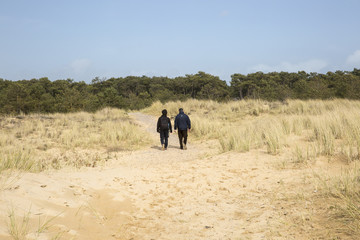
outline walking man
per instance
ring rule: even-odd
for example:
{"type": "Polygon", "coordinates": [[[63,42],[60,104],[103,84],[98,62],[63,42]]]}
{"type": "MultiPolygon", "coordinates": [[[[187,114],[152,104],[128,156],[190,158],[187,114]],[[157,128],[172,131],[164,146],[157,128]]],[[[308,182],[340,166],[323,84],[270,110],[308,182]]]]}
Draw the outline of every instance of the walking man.
{"type": "Polygon", "coordinates": [[[162,115],[163,116],[159,117],[157,124],[157,132],[160,133],[160,141],[162,146],[162,150],[167,150],[168,144],[169,131],[172,132],[172,128],[170,119],[171,118],[167,117],[167,110],[165,109],[163,110],[162,111],[162,115]]]}
{"type": "Polygon", "coordinates": [[[187,132],[188,128],[190,132],[191,127],[191,122],[189,117],[184,113],[182,108],[179,109],[179,114],[176,116],[174,124],[174,128],[175,132],[178,128],[178,134],[180,145],[180,149],[182,149],[186,150],[187,148],[186,146],[187,142],[187,138],[188,134],[187,132]]]}

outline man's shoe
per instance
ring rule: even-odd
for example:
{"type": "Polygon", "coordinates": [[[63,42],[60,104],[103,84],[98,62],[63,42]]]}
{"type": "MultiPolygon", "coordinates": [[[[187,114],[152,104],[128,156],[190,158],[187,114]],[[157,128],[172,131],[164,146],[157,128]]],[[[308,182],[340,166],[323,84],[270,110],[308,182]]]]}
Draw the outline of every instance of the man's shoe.
{"type": "Polygon", "coordinates": [[[162,144],[162,150],[165,150],[164,144],[162,144]]]}
{"type": "Polygon", "coordinates": [[[187,147],[185,143],[184,146],[184,150],[187,150],[187,147]]]}

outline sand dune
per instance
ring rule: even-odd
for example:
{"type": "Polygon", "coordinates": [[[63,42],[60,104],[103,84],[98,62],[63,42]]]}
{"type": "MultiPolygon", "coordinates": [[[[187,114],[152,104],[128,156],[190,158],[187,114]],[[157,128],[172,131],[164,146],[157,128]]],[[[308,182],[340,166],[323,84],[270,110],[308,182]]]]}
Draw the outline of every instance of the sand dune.
{"type": "MultiPolygon", "coordinates": [[[[130,115],[147,131],[151,133],[153,140],[152,146],[142,150],[122,153],[102,166],[91,168],[53,170],[40,173],[23,173],[15,180],[9,183],[0,193],[0,239],[12,239],[9,234],[10,214],[17,215],[17,225],[21,226],[24,214],[30,216],[25,233],[27,239],[255,239],[297,239],[326,238],[336,236],[336,230],[323,217],[328,207],[317,199],[317,190],[312,183],[314,169],[304,168],[293,169],[281,168],[277,166],[283,157],[268,155],[265,151],[259,150],[242,153],[234,153],[218,154],[217,140],[198,143],[193,142],[190,132],[188,150],[180,150],[176,134],[170,135],[168,151],[161,151],[158,135],[155,131],[156,118],[138,112],[130,115]]],[[[324,169],[324,164],[315,167],[324,169]]],[[[351,236],[341,236],[345,239],[351,236]]]]}

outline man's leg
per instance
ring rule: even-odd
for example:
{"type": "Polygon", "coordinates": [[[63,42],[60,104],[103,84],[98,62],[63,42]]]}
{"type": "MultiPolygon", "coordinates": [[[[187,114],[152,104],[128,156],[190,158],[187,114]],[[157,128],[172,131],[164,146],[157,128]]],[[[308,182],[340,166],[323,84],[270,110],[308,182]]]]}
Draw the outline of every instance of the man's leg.
{"type": "Polygon", "coordinates": [[[187,135],[187,130],[185,130],[183,131],[184,143],[184,148],[186,151],[187,147],[186,146],[187,142],[187,138],[188,134],[187,135]]]}
{"type": "Polygon", "coordinates": [[[162,146],[162,150],[164,150],[165,146],[164,145],[164,131],[160,131],[160,141],[162,146]]]}
{"type": "Polygon", "coordinates": [[[182,131],[180,130],[178,130],[179,144],[180,142],[180,149],[183,149],[183,144],[182,140],[183,136],[182,135],[182,131]]]}
{"type": "Polygon", "coordinates": [[[168,146],[168,143],[169,131],[164,131],[164,140],[165,140],[164,144],[166,146],[164,146],[166,150],[168,146]]]}

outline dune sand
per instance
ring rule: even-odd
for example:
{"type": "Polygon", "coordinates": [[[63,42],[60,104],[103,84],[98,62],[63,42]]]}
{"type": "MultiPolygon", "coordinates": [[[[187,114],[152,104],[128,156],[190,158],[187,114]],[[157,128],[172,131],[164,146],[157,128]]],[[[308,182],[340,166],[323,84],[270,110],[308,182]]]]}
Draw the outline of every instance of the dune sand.
{"type": "MultiPolygon", "coordinates": [[[[9,234],[10,214],[16,215],[16,224],[25,228],[24,233],[27,239],[254,239],[327,239],[332,236],[338,236],[336,230],[325,217],[328,206],[321,202],[314,184],[313,169],[305,168],[292,169],[279,167],[285,157],[268,155],[264,150],[256,150],[245,153],[229,153],[219,154],[217,141],[194,143],[190,132],[188,150],[180,150],[176,134],[170,135],[168,151],[161,151],[158,135],[155,131],[156,118],[139,113],[130,114],[154,139],[151,147],[143,150],[120,153],[116,159],[111,159],[102,166],[74,169],[53,170],[40,173],[24,173],[19,176],[7,176],[7,184],[0,192],[0,239],[12,239],[9,234]],[[22,222],[27,215],[29,220],[22,222]]],[[[317,168],[327,168],[320,164],[317,168]]],[[[341,236],[345,239],[352,236],[341,236]]]]}

